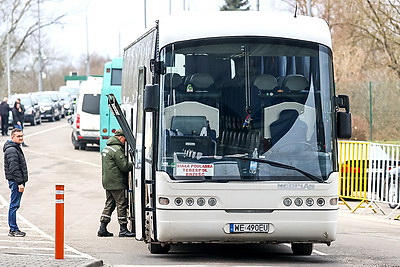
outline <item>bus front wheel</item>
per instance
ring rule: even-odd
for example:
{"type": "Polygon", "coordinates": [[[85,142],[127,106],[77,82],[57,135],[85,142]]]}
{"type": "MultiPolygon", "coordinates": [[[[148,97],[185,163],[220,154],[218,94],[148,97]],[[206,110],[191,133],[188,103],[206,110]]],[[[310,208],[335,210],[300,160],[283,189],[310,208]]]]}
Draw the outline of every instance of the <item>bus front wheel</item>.
{"type": "Polygon", "coordinates": [[[151,254],[164,254],[168,253],[170,249],[170,245],[168,244],[160,244],[150,243],[149,245],[148,243],[148,248],[151,254]]]}
{"type": "Polygon", "coordinates": [[[293,254],[298,255],[311,255],[313,250],[313,243],[293,243],[292,242],[291,247],[293,254]]]}

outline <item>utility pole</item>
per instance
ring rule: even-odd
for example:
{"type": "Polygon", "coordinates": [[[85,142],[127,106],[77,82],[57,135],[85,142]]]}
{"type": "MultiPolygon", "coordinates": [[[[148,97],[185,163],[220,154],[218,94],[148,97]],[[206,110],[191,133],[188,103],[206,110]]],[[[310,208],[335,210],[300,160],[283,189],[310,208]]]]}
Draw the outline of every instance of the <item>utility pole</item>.
{"type": "Polygon", "coordinates": [[[86,76],[89,77],[90,75],[90,61],[89,46],[89,42],[88,25],[88,21],[87,12],[86,15],[86,34],[87,48],[86,46],[87,51],[85,52],[87,52],[86,61],[86,76]]]}
{"type": "Polygon", "coordinates": [[[40,7],[40,0],[37,1],[38,5],[38,90],[39,92],[43,91],[43,74],[42,76],[43,68],[42,64],[43,65],[41,49],[41,34],[40,7]]]}
{"type": "Polygon", "coordinates": [[[312,16],[311,5],[311,0],[307,0],[307,14],[308,16],[312,16]]]}
{"type": "MultiPolygon", "coordinates": [[[[10,27],[7,33],[7,96],[10,97],[11,95],[11,60],[10,56],[11,52],[10,45],[11,47],[10,41],[11,27],[13,26],[10,26],[10,27]]],[[[12,19],[11,21],[11,25],[12,25],[12,19]]]]}
{"type": "Polygon", "coordinates": [[[146,0],[144,0],[144,27],[146,30],[147,26],[147,5],[146,0]]]}

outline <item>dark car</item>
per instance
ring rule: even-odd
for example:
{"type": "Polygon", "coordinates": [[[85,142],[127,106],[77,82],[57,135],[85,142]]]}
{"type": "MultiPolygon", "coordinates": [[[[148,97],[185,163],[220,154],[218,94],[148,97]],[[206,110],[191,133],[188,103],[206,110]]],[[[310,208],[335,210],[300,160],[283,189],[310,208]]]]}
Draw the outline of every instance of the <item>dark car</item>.
{"type": "Polygon", "coordinates": [[[42,93],[46,93],[49,94],[54,102],[58,104],[58,108],[61,114],[61,118],[64,118],[65,116],[65,112],[64,107],[65,101],[60,94],[59,91],[45,91],[42,93]]]}
{"type": "Polygon", "coordinates": [[[50,121],[60,120],[62,116],[61,111],[60,104],[57,100],[52,98],[52,94],[46,93],[48,92],[36,92],[32,94],[38,99],[38,103],[40,108],[41,116],[42,119],[47,119],[50,121]]]}
{"type": "MultiPolygon", "coordinates": [[[[39,124],[41,124],[41,114],[37,99],[34,95],[29,93],[30,94],[16,94],[11,96],[8,102],[11,108],[13,107],[17,99],[21,99],[21,104],[24,106],[25,110],[24,118],[24,122],[27,123],[29,122],[32,126],[39,124]]],[[[12,126],[13,122],[12,114],[10,111],[9,121],[9,125],[12,126]]]]}

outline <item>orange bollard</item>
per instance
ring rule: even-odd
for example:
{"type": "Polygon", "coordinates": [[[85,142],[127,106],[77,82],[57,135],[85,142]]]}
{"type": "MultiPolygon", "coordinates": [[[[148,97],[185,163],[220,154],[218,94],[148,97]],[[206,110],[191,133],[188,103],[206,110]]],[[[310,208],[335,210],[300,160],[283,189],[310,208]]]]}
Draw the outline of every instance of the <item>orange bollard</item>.
{"type": "Polygon", "coordinates": [[[56,185],[55,188],[56,188],[55,203],[55,259],[64,259],[64,185],[56,185]]]}

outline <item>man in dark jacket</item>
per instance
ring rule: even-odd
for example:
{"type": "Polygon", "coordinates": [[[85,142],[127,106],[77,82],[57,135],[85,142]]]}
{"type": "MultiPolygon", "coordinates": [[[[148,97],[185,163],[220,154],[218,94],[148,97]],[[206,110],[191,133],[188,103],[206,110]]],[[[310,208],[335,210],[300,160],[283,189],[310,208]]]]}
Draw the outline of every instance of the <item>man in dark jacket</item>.
{"type": "Polygon", "coordinates": [[[102,181],[103,187],[106,191],[106,203],[100,219],[101,224],[97,235],[101,237],[113,236],[113,234],[107,231],[106,226],[110,222],[112,213],[116,207],[117,209],[117,214],[120,227],[119,237],[134,237],[135,235],[127,229],[127,214],[128,204],[126,196],[125,198],[125,193],[128,188],[128,175],[133,167],[133,163],[129,162],[124,152],[124,144],[126,140],[123,131],[120,129],[116,131],[114,136],[107,141],[107,146],[101,151],[102,159],[102,181]]]}
{"type": "Polygon", "coordinates": [[[8,181],[11,192],[10,203],[8,217],[8,223],[10,228],[8,236],[13,237],[24,237],[27,233],[20,231],[16,222],[16,213],[20,206],[21,199],[25,188],[25,184],[28,180],[28,173],[26,161],[22,150],[20,145],[23,143],[23,132],[19,129],[13,129],[11,133],[11,140],[6,141],[3,147],[4,157],[4,166],[5,176],[8,181]]]}
{"type": "Polygon", "coordinates": [[[8,130],[9,126],[8,122],[9,118],[9,111],[11,111],[11,109],[9,106],[7,97],[4,97],[3,101],[0,104],[0,111],[1,123],[1,127],[2,135],[4,136],[8,136],[8,130]]]}

